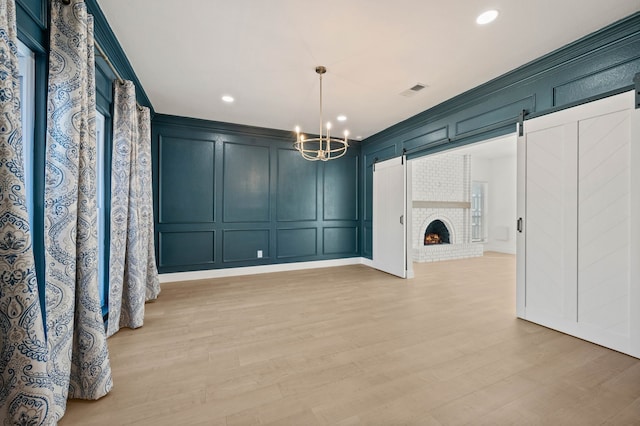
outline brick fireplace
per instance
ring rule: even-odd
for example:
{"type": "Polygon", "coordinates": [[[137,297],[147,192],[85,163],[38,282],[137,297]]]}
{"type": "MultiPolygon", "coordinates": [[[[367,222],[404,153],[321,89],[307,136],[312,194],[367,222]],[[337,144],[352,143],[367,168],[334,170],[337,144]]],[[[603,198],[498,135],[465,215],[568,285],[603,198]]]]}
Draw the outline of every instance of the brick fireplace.
{"type": "Polygon", "coordinates": [[[426,262],[479,256],[483,255],[483,245],[479,243],[471,243],[470,212],[471,202],[471,160],[469,155],[443,154],[412,161],[412,238],[413,258],[414,262],[426,262]],[[448,243],[426,244],[427,236],[433,228],[438,222],[445,226],[448,233],[448,243]]]}

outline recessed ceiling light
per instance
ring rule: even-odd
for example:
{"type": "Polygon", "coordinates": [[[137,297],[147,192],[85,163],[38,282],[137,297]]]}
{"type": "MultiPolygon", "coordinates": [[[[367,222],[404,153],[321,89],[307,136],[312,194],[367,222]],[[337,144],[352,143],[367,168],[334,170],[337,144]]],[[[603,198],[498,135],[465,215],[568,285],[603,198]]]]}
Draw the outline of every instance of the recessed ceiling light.
{"type": "Polygon", "coordinates": [[[344,115],[339,115],[338,117],[337,115],[337,120],[343,122],[347,120],[347,117],[344,115]]]}
{"type": "Polygon", "coordinates": [[[234,102],[234,98],[232,96],[228,95],[225,95],[221,97],[224,102],[230,103],[234,102]]]}
{"type": "Polygon", "coordinates": [[[480,25],[485,25],[492,22],[498,17],[499,13],[497,10],[488,10],[479,15],[476,19],[476,23],[480,25]]]}

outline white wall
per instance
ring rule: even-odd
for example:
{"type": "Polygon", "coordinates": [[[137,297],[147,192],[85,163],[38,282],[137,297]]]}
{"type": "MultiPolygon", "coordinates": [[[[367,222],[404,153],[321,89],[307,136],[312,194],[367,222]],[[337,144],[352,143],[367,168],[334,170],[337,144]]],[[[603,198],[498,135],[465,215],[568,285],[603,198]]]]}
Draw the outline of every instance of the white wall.
{"type": "Polygon", "coordinates": [[[487,182],[488,183],[491,179],[491,160],[473,155],[471,155],[471,181],[487,182]]]}
{"type": "Polygon", "coordinates": [[[516,223],[517,191],[516,183],[517,177],[517,164],[516,157],[512,156],[489,159],[477,157],[471,155],[471,175],[472,181],[487,182],[488,190],[486,195],[488,202],[486,213],[487,215],[488,239],[485,245],[485,251],[494,251],[515,254],[516,250],[516,223]]]}

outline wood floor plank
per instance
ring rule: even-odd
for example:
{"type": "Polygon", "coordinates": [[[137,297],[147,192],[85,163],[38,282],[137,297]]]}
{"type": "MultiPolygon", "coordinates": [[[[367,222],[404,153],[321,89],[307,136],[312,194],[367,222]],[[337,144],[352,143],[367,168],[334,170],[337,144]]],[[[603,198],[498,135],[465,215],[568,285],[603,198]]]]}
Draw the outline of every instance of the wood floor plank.
{"type": "Polygon", "coordinates": [[[61,425],[212,425],[216,426],[265,425],[451,425],[640,424],[640,360],[592,344],[515,318],[515,256],[487,252],[484,257],[414,265],[416,277],[406,281],[361,265],[165,284],[159,300],[146,306],[145,326],[136,330],[123,329],[108,340],[114,383],[112,393],[99,401],[70,401],[61,425]]]}

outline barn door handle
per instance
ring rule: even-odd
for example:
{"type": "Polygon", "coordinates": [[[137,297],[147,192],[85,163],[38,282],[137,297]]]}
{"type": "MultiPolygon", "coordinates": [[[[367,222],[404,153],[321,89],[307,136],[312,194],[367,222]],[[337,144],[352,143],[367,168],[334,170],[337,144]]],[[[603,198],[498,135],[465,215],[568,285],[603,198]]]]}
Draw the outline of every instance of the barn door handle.
{"type": "Polygon", "coordinates": [[[400,218],[400,224],[402,224],[403,226],[404,222],[404,215],[401,215],[400,218]]]}
{"type": "Polygon", "coordinates": [[[522,218],[518,218],[517,223],[517,228],[518,232],[522,233],[522,226],[523,222],[522,218]]]}

